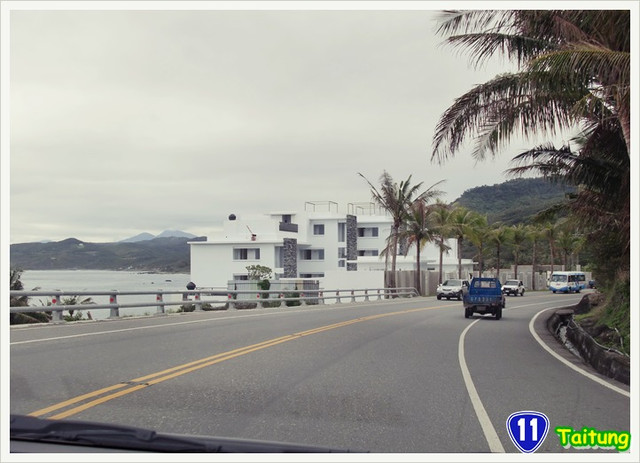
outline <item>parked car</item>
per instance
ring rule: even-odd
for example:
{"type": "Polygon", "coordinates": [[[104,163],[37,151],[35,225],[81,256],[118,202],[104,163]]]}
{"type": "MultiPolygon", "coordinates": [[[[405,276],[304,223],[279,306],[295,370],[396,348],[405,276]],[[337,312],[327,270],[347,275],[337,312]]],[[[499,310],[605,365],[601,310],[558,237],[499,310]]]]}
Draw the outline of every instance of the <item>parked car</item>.
{"type": "Polygon", "coordinates": [[[436,290],[437,294],[437,299],[440,300],[444,297],[448,299],[454,298],[461,301],[464,295],[468,291],[469,285],[469,281],[464,279],[449,279],[438,285],[436,290]]]}
{"type": "Polygon", "coordinates": [[[588,288],[593,289],[594,289],[598,286],[597,285],[595,280],[589,280],[588,284],[588,288]]]}
{"type": "Polygon", "coordinates": [[[506,295],[523,296],[525,292],[525,288],[523,282],[520,280],[507,280],[502,287],[502,293],[506,295]]]}

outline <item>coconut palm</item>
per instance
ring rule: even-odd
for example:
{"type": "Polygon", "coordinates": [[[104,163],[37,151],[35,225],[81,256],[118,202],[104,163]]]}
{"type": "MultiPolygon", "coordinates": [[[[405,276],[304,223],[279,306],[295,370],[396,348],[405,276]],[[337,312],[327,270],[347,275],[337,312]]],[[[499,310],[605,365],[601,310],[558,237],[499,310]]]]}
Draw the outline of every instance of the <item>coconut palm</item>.
{"type": "Polygon", "coordinates": [[[555,256],[556,243],[558,234],[558,228],[556,224],[548,223],[543,226],[542,231],[543,236],[547,241],[549,245],[550,259],[550,268],[552,274],[554,270],[555,256]]]}
{"type": "MultiPolygon", "coordinates": [[[[477,86],[456,100],[440,119],[434,136],[432,159],[441,162],[454,155],[469,138],[475,137],[474,157],[479,160],[495,155],[515,136],[554,135],[561,129],[580,130],[580,139],[572,139],[573,149],[569,144],[558,149],[548,142],[522,154],[517,161],[530,164],[515,169],[514,174],[534,169],[551,178],[579,186],[580,190],[570,203],[572,213],[592,229],[593,242],[611,242],[612,237],[619,237],[621,252],[615,257],[622,267],[629,268],[630,229],[630,10],[510,10],[488,11],[475,10],[445,13],[439,31],[447,35],[449,44],[470,49],[474,63],[479,64],[501,52],[514,61],[516,69],[477,86]]],[[[610,259],[616,244],[599,253],[610,259]]]]}
{"type": "Polygon", "coordinates": [[[532,279],[532,290],[536,290],[535,283],[536,279],[535,277],[536,273],[537,259],[537,246],[538,242],[544,238],[543,234],[543,230],[541,226],[536,224],[533,224],[526,226],[526,234],[527,238],[532,244],[532,272],[534,276],[532,279]]]}
{"type": "Polygon", "coordinates": [[[421,251],[427,243],[434,240],[435,234],[430,223],[429,218],[432,211],[430,207],[425,199],[420,198],[414,201],[409,207],[407,216],[405,222],[401,225],[399,233],[399,239],[407,243],[405,253],[409,250],[412,245],[416,245],[416,264],[415,287],[422,296],[420,259],[421,251]]]}
{"type": "Polygon", "coordinates": [[[430,221],[432,225],[432,229],[434,234],[434,241],[438,248],[439,252],[439,260],[438,283],[441,284],[443,280],[442,278],[443,270],[443,255],[448,253],[451,249],[447,242],[448,239],[451,235],[450,224],[452,213],[450,208],[445,204],[438,201],[433,207],[430,216],[430,221]]]}
{"type": "MultiPolygon", "coordinates": [[[[514,258],[514,278],[518,280],[518,271],[519,255],[525,242],[527,239],[527,229],[524,224],[520,223],[511,227],[511,239],[512,247],[514,258]]],[[[534,274],[536,269],[533,269],[534,274]]]]}
{"type": "Polygon", "coordinates": [[[392,218],[392,225],[389,238],[390,240],[387,252],[391,254],[391,270],[387,284],[387,287],[396,288],[395,280],[396,260],[398,252],[398,244],[399,230],[402,223],[408,218],[408,210],[410,206],[414,201],[419,199],[430,200],[439,196],[443,193],[435,188],[440,182],[433,185],[421,193],[422,182],[415,185],[411,185],[411,174],[406,180],[399,183],[394,182],[390,174],[385,170],[380,178],[380,189],[376,188],[363,174],[359,173],[360,176],[365,179],[370,186],[373,200],[390,214],[392,218]]]}
{"type": "Polygon", "coordinates": [[[461,263],[462,255],[462,246],[464,238],[466,238],[470,228],[474,226],[478,220],[478,215],[472,211],[461,206],[454,209],[451,213],[450,221],[450,225],[451,236],[456,239],[457,245],[458,271],[458,278],[462,280],[462,267],[461,263]]]}
{"type": "Polygon", "coordinates": [[[468,227],[467,233],[467,237],[476,248],[477,252],[476,256],[478,260],[478,264],[479,276],[482,277],[484,265],[484,254],[493,234],[492,230],[488,224],[486,216],[482,216],[474,213],[475,215],[472,226],[468,227]]]}
{"type": "Polygon", "coordinates": [[[489,235],[489,243],[493,245],[496,249],[496,259],[497,257],[496,266],[496,277],[499,278],[500,276],[501,260],[501,251],[504,245],[506,245],[510,240],[510,229],[501,223],[497,223],[493,225],[491,231],[489,235]]]}
{"type": "Polygon", "coordinates": [[[496,54],[503,53],[515,62],[518,71],[500,75],[485,84],[480,84],[457,100],[443,115],[437,127],[434,142],[433,157],[442,160],[455,152],[468,137],[477,134],[474,156],[481,160],[488,154],[495,155],[501,146],[513,136],[545,132],[552,135],[560,128],[572,129],[580,122],[596,123],[616,120],[622,132],[629,154],[630,136],[630,13],[623,10],[547,10],[543,11],[521,10],[497,10],[491,11],[474,10],[445,12],[438,32],[449,35],[447,43],[469,49],[477,66],[496,54]]]}

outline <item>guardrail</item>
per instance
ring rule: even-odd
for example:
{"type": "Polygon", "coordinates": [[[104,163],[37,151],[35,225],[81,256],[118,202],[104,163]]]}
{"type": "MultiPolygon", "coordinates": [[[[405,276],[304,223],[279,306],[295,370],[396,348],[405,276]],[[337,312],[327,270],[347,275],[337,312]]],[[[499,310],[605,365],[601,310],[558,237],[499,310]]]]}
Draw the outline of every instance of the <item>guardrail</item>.
{"type": "Polygon", "coordinates": [[[113,291],[10,291],[10,297],[51,297],[50,305],[10,307],[10,313],[52,312],[52,322],[64,322],[63,311],[100,310],[110,310],[109,319],[120,318],[120,309],[133,308],[156,307],[156,315],[166,315],[165,307],[172,306],[194,305],[196,311],[203,311],[204,304],[222,304],[224,308],[232,310],[255,303],[257,307],[284,307],[290,305],[312,305],[323,304],[328,300],[334,300],[334,303],[342,303],[367,302],[399,297],[415,297],[419,295],[416,289],[411,287],[398,288],[350,289],[320,290],[298,290],[294,289],[282,291],[264,290],[213,290],[209,289],[178,291],[113,291]],[[81,296],[108,296],[109,304],[99,304],[95,303],[66,305],[61,304],[62,297],[78,297],[81,296]],[[148,296],[154,296],[155,300],[147,302],[121,302],[118,298],[130,296],[148,296]],[[165,301],[167,295],[181,295],[181,301],[165,301]],[[218,299],[209,299],[217,295],[218,299]]]}

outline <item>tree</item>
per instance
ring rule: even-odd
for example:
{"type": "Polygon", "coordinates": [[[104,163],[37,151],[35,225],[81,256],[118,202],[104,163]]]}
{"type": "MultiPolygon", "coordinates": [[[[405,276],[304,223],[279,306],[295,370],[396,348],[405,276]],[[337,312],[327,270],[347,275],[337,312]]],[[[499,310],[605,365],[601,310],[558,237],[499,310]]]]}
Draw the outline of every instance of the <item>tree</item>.
{"type": "Polygon", "coordinates": [[[411,185],[411,174],[406,180],[399,183],[394,182],[392,178],[385,170],[380,178],[380,189],[376,188],[365,176],[360,173],[358,174],[370,185],[373,200],[390,214],[392,218],[392,224],[389,238],[390,242],[386,252],[391,253],[391,272],[387,283],[387,287],[396,288],[395,274],[396,268],[396,260],[398,252],[398,240],[400,227],[407,218],[410,205],[416,200],[420,199],[429,200],[442,194],[441,191],[434,189],[440,182],[433,185],[426,190],[420,193],[419,191],[422,186],[422,182],[415,185],[411,185]]]}
{"type": "MultiPolygon", "coordinates": [[[[527,228],[521,223],[511,227],[511,236],[512,248],[514,256],[514,278],[518,280],[518,271],[519,255],[522,248],[524,244],[527,239],[527,228]]],[[[535,269],[532,268],[532,269],[535,274],[535,269]]]]}
{"type": "Polygon", "coordinates": [[[531,224],[526,227],[526,234],[527,238],[532,244],[532,271],[533,275],[532,282],[532,290],[536,290],[535,283],[536,279],[535,277],[536,273],[537,257],[537,244],[543,237],[543,231],[540,226],[535,224],[531,224]]]}
{"type": "Polygon", "coordinates": [[[416,269],[415,284],[418,294],[422,295],[421,280],[420,255],[421,251],[427,243],[433,241],[434,235],[429,222],[429,218],[431,211],[425,199],[419,198],[412,203],[409,208],[406,220],[401,226],[399,236],[400,239],[406,240],[407,246],[407,253],[411,246],[415,244],[416,248],[416,269]]]}
{"type": "Polygon", "coordinates": [[[476,248],[477,252],[476,256],[478,260],[479,270],[478,275],[481,277],[483,273],[484,263],[484,255],[486,251],[486,246],[491,241],[492,231],[487,222],[486,216],[475,215],[472,226],[469,227],[467,233],[467,237],[473,244],[476,248]]]}
{"type": "Polygon", "coordinates": [[[462,256],[462,244],[470,229],[475,225],[478,220],[478,215],[468,209],[461,207],[457,207],[451,212],[450,223],[450,229],[452,236],[456,239],[457,245],[458,271],[458,278],[462,280],[462,266],[461,262],[462,256]]]}
{"type": "Polygon", "coordinates": [[[432,209],[430,216],[430,221],[432,225],[433,239],[437,246],[439,251],[439,260],[438,283],[441,284],[443,280],[442,278],[443,268],[443,255],[448,253],[451,248],[447,243],[447,239],[451,236],[450,224],[452,215],[451,210],[447,205],[439,201],[438,201],[432,209]]]}
{"type": "Polygon", "coordinates": [[[489,242],[495,246],[497,259],[496,266],[496,277],[499,278],[500,276],[501,260],[500,261],[502,247],[509,242],[510,238],[510,229],[499,223],[494,224],[489,235],[489,242]]]}
{"type": "Polygon", "coordinates": [[[551,273],[553,273],[554,269],[555,257],[555,246],[558,232],[556,224],[548,223],[542,227],[542,233],[544,237],[547,241],[549,245],[551,273]]]}
{"type": "Polygon", "coordinates": [[[448,36],[447,43],[469,49],[476,66],[495,54],[503,53],[517,65],[516,72],[502,74],[459,97],[440,119],[434,136],[432,159],[442,162],[457,151],[468,138],[475,137],[476,144],[472,154],[478,161],[494,155],[515,136],[554,135],[561,129],[579,130],[579,136],[572,140],[578,151],[567,145],[557,149],[549,142],[521,154],[516,160],[525,164],[511,171],[519,175],[529,170],[541,171],[547,178],[578,186],[580,191],[569,201],[569,209],[591,233],[592,242],[607,249],[597,249],[594,255],[616,260],[616,265],[600,263],[600,268],[619,269],[628,273],[630,242],[630,12],[626,10],[511,10],[475,11],[454,11],[445,13],[439,31],[448,36]],[[621,252],[613,242],[618,237],[621,252]]]}

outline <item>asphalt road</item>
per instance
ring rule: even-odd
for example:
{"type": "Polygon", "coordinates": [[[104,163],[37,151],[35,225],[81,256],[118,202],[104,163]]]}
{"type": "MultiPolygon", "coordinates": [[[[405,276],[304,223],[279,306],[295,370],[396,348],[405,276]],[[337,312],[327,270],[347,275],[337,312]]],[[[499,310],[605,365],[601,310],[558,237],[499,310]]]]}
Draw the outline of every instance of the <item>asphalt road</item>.
{"type": "Polygon", "coordinates": [[[629,387],[601,377],[564,349],[544,330],[543,323],[550,311],[576,303],[583,296],[529,292],[523,297],[509,297],[500,322],[489,316],[465,319],[461,302],[421,298],[398,301],[197,313],[49,326],[12,327],[10,346],[11,374],[11,413],[30,414],[47,418],[93,420],[146,427],[166,432],[246,438],[299,443],[373,452],[457,453],[462,452],[519,452],[507,433],[506,419],[517,411],[539,411],[550,419],[550,431],[537,452],[616,452],[612,450],[562,448],[555,426],[604,430],[631,431],[629,387]]]}

